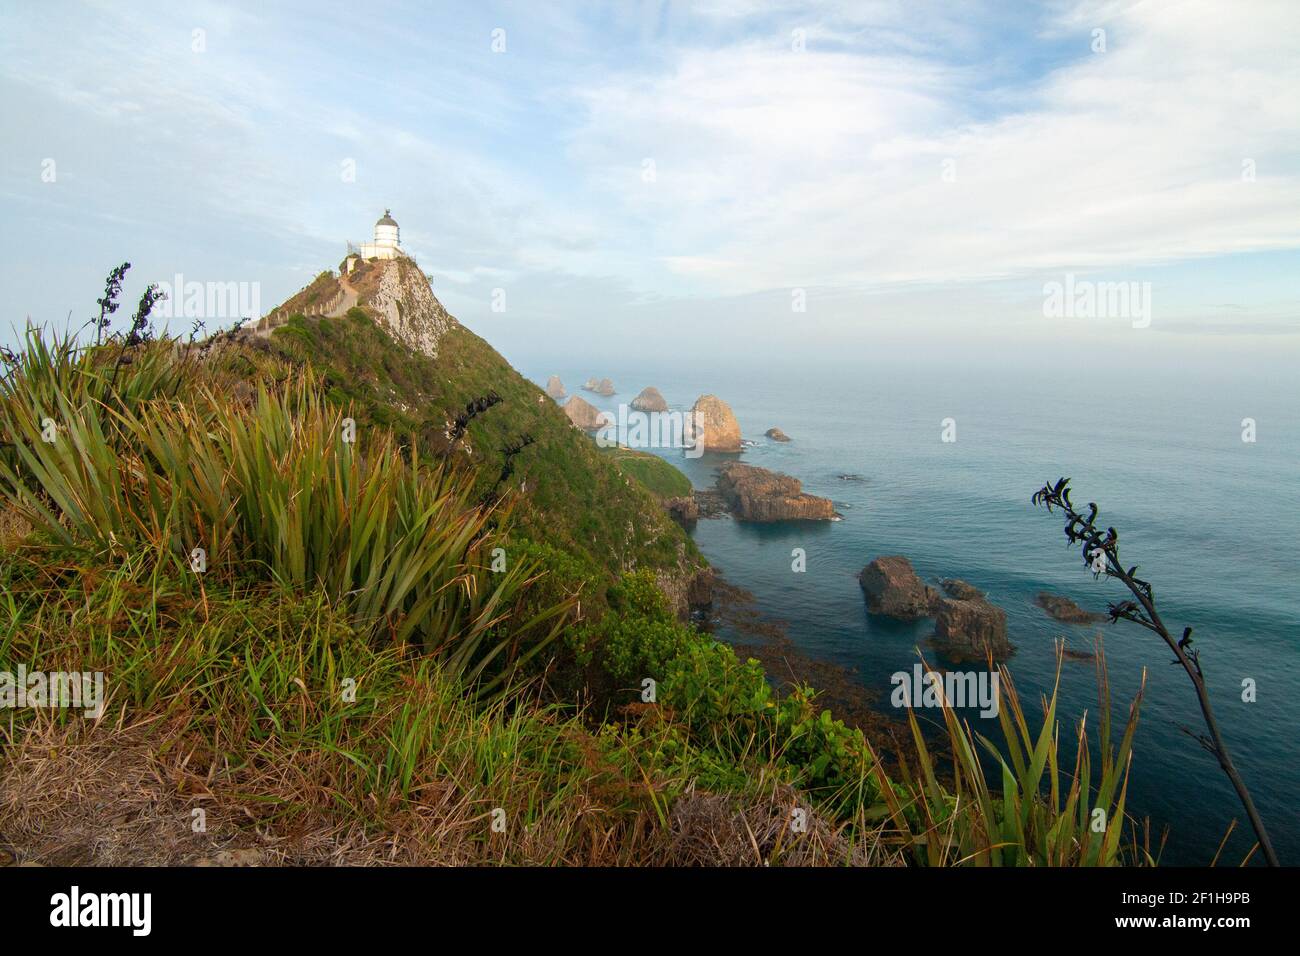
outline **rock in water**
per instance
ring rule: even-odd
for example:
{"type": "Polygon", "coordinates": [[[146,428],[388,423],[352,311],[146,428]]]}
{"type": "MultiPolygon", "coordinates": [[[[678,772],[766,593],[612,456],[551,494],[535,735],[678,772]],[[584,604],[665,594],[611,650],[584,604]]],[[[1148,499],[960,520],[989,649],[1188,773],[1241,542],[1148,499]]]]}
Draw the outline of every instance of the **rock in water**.
{"type": "Polygon", "coordinates": [[[697,399],[692,410],[696,438],[706,451],[727,452],[739,452],[742,448],[740,428],[729,406],[715,395],[703,395],[697,399]]]}
{"type": "Polygon", "coordinates": [[[935,603],[939,598],[938,592],[923,583],[905,556],[881,556],[868,564],[858,576],[870,612],[908,621],[930,616],[935,603]]]}
{"type": "Polygon", "coordinates": [[[936,639],[954,649],[972,652],[981,658],[988,651],[996,658],[1007,657],[1012,650],[1006,634],[1007,617],[1004,610],[990,603],[981,595],[976,599],[939,598],[935,607],[936,639]]]}
{"type": "Polygon", "coordinates": [[[591,391],[606,397],[615,394],[616,390],[612,382],[609,378],[603,378],[598,381],[594,378],[589,378],[582,387],[585,390],[591,391]]]}
{"type": "Polygon", "coordinates": [[[663,396],[656,388],[650,386],[643,389],[630,404],[633,409],[645,412],[668,412],[668,406],[663,396]]]}
{"type": "Polygon", "coordinates": [[[960,579],[942,579],[941,584],[945,592],[949,597],[960,600],[969,600],[976,601],[984,599],[984,593],[972,585],[960,579]]]}
{"type": "Polygon", "coordinates": [[[1034,602],[1042,608],[1055,620],[1066,623],[1083,624],[1098,622],[1106,619],[1104,615],[1084,610],[1069,598],[1040,591],[1034,602]]]}
{"type": "Polygon", "coordinates": [[[587,431],[597,431],[604,423],[603,413],[577,395],[570,397],[563,407],[564,412],[575,426],[587,431]]]}
{"type": "Polygon", "coordinates": [[[553,399],[561,399],[565,397],[566,392],[560,378],[556,374],[549,377],[546,387],[546,393],[553,399]]]}
{"type": "Polygon", "coordinates": [[[781,442],[788,442],[791,440],[779,427],[771,427],[765,433],[766,437],[774,441],[781,442]]]}
{"type": "Polygon", "coordinates": [[[720,469],[717,485],[733,513],[743,520],[762,522],[790,520],[829,520],[836,517],[831,500],[803,493],[799,479],[753,466],[732,462],[720,469]]]}
{"type": "Polygon", "coordinates": [[[1007,638],[1007,617],[1005,611],[989,602],[982,591],[961,579],[942,580],[943,594],[923,583],[904,556],[886,556],[874,560],[858,575],[870,611],[907,621],[934,616],[936,628],[934,638],[947,652],[982,659],[989,653],[996,658],[1008,657],[1013,649],[1007,638]]]}

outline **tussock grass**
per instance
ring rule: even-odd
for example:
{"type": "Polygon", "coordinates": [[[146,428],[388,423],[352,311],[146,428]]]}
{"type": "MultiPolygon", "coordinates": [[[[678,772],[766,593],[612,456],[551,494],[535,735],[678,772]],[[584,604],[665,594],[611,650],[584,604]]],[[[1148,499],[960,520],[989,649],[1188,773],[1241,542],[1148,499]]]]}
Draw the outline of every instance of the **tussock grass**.
{"type": "Polygon", "coordinates": [[[851,862],[861,842],[759,767],[749,787],[710,804],[668,755],[672,725],[649,720],[633,735],[591,731],[580,712],[540,701],[524,689],[480,703],[434,659],[376,646],[319,592],[304,594],[277,585],[212,589],[203,599],[156,580],[142,558],[83,580],[57,568],[54,577],[28,552],[8,555],[0,566],[8,597],[0,625],[0,660],[25,660],[46,669],[103,670],[111,694],[103,716],[94,723],[64,712],[16,712],[2,734],[4,771],[0,774],[0,829],[28,858],[50,863],[187,863],[238,860],[266,863],[551,864],[826,864],[851,862]],[[780,832],[796,803],[809,807],[814,821],[807,832],[780,832]],[[200,838],[190,828],[194,808],[206,811],[209,830],[200,838]],[[758,843],[734,844],[747,819],[758,843]]]}
{"type": "Polygon", "coordinates": [[[496,574],[489,568],[493,526],[501,517],[474,504],[465,485],[447,471],[431,471],[381,429],[346,440],[343,411],[325,403],[309,370],[295,385],[259,389],[251,408],[229,402],[203,386],[185,400],[158,385],[170,377],[153,369],[164,348],[155,346],[131,366],[125,384],[135,386],[132,404],[100,399],[103,372],[90,357],[71,371],[65,349],[30,358],[0,388],[0,427],[12,443],[0,460],[0,492],[16,513],[69,555],[112,562],[141,550],[184,581],[189,565],[190,591],[255,573],[296,590],[318,590],[385,643],[418,646],[482,692],[493,691],[555,637],[569,607],[563,602],[523,615],[524,599],[538,569],[523,559],[496,574]],[[148,394],[135,376],[143,375],[156,390],[148,394]]]}
{"type": "Polygon", "coordinates": [[[1133,700],[1118,746],[1112,739],[1109,690],[1104,655],[1099,643],[1097,650],[1099,701],[1098,759],[1093,766],[1085,712],[1076,727],[1076,759],[1068,772],[1058,762],[1060,728],[1056,712],[1063,644],[1058,646],[1056,684],[1042,702],[1043,722],[1032,731],[1007,667],[998,667],[1002,701],[997,714],[1005,746],[973,731],[945,702],[941,712],[953,756],[951,788],[941,785],[914,711],[908,713],[915,746],[916,771],[905,769],[903,789],[882,786],[893,821],[907,837],[916,861],[925,865],[1028,866],[1099,866],[1155,864],[1150,848],[1133,827],[1131,842],[1125,842],[1127,784],[1143,690],[1133,700]],[[990,780],[981,753],[995,766],[990,780]]]}

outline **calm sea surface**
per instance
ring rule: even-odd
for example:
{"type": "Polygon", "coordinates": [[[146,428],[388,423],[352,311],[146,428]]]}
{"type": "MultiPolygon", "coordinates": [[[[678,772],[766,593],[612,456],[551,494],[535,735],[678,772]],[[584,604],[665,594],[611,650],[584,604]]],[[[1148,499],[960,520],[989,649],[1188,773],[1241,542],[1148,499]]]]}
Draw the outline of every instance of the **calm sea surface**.
{"type": "MultiPolygon", "coordinates": [[[[1300,667],[1297,543],[1300,539],[1300,423],[1295,382],[1245,374],[1213,378],[1116,376],[1116,381],[1045,371],[918,375],[916,369],[889,365],[817,368],[648,366],[624,359],[593,367],[523,367],[537,383],[558,373],[569,390],[612,412],[648,384],[659,388],[673,408],[687,409],[701,393],[716,393],[731,405],[746,437],[758,441],[741,460],[801,478],[807,491],[834,499],[844,521],[756,527],[727,519],[701,521],[693,534],[704,555],[734,583],[755,593],[761,609],[788,622],[790,638],[808,654],[854,668],[887,709],[892,672],[910,669],[933,624],[905,625],[868,616],[855,576],[870,559],[885,554],[906,554],[923,578],[960,577],[983,589],[1008,613],[1013,678],[1033,717],[1054,676],[1054,638],[1086,652],[1096,631],[1104,635],[1117,722],[1121,724],[1145,667],[1148,679],[1131,778],[1129,810],[1170,829],[1164,864],[1207,864],[1233,816],[1242,820],[1225,860],[1235,863],[1248,846],[1239,804],[1216,763],[1182,728],[1203,729],[1190,684],[1157,637],[1133,624],[1076,627],[1054,621],[1032,602],[1040,590],[1063,594],[1094,611],[1125,595],[1119,585],[1092,581],[1076,552],[1066,550],[1061,521],[1031,506],[1029,497],[1045,480],[1072,475],[1076,502],[1098,501],[1104,525],[1121,530],[1121,557],[1155,585],[1159,608],[1171,630],[1194,625],[1218,718],[1284,862],[1300,864],[1300,667]],[[611,376],[620,393],[606,399],[577,389],[588,376],[611,376]],[[1258,424],[1258,442],[1243,443],[1240,421],[1250,415],[1258,424]],[[807,573],[791,572],[792,548],[807,552],[807,573]],[[939,440],[944,418],[956,419],[957,442],[939,440]],[[784,446],[762,437],[774,425],[794,439],[784,446]],[[1257,702],[1241,700],[1245,678],[1257,684],[1257,702]]],[[[1098,686],[1091,663],[1066,661],[1062,678],[1063,733],[1086,708],[1094,728],[1098,686]]],[[[699,487],[711,486],[714,469],[734,455],[695,458],[664,452],[699,487]]],[[[980,732],[995,733],[994,723],[977,721],[980,732]]]]}

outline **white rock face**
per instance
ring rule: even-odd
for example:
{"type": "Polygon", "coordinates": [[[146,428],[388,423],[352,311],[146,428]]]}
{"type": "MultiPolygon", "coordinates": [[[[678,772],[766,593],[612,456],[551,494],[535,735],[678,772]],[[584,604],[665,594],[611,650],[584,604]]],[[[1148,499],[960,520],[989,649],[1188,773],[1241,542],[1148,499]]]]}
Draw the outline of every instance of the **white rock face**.
{"type": "Polygon", "coordinates": [[[374,263],[381,271],[376,290],[365,303],[379,321],[384,323],[395,338],[411,348],[436,358],[439,341],[457,323],[434,295],[427,279],[416,264],[404,257],[374,263]]]}

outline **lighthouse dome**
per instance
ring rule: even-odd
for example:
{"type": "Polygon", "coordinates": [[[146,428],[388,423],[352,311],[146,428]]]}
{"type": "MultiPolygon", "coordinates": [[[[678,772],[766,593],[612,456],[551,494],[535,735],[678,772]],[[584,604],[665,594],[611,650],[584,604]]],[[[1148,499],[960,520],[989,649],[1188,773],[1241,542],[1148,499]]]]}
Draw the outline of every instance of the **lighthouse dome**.
{"type": "Polygon", "coordinates": [[[360,252],[362,257],[368,259],[373,258],[392,259],[404,254],[400,247],[400,231],[397,223],[391,216],[391,211],[386,208],[384,214],[375,224],[373,242],[363,243],[360,252]]]}

